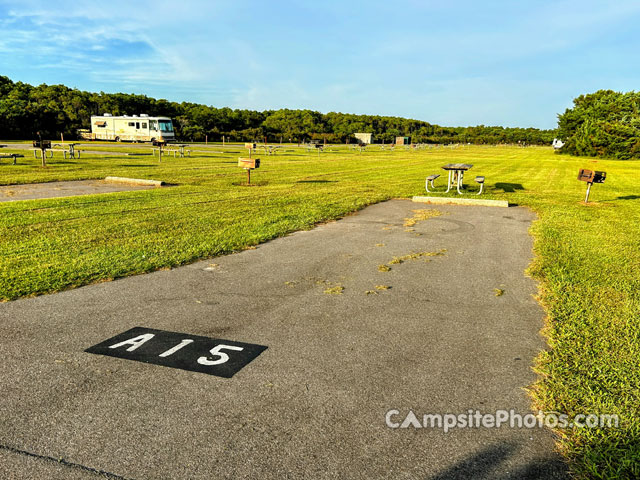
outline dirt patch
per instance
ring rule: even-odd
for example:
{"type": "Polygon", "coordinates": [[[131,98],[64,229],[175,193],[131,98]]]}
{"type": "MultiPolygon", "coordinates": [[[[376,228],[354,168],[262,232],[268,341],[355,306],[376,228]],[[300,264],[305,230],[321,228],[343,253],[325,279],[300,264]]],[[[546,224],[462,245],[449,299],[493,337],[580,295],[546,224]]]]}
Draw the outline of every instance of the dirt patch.
{"type": "Polygon", "coordinates": [[[73,196],[107,193],[124,191],[143,190],[153,189],[157,187],[104,182],[104,180],[84,180],[82,181],[68,181],[15,185],[0,186],[0,202],[15,201],[21,200],[55,198],[73,196]]]}

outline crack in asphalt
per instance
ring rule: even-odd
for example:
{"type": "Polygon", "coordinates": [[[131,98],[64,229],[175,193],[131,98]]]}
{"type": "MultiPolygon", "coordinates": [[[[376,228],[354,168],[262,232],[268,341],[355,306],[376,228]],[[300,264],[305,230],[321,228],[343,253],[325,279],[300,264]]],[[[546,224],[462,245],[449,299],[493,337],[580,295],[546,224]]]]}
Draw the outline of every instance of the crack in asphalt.
{"type": "Polygon", "coordinates": [[[74,468],[93,473],[93,474],[100,475],[106,478],[120,480],[133,480],[133,479],[109,472],[91,467],[68,461],[61,457],[59,458],[55,458],[50,456],[42,455],[31,452],[6,445],[0,443],[0,450],[8,451],[17,454],[29,457],[56,463],[70,468],[74,468]]]}

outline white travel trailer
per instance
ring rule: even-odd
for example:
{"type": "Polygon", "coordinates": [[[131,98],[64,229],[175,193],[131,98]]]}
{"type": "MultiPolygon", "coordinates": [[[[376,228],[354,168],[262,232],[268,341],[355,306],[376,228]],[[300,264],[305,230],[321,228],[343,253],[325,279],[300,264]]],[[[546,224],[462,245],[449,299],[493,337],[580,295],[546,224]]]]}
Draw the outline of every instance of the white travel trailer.
{"type": "Polygon", "coordinates": [[[158,140],[162,140],[169,142],[176,140],[171,118],[167,117],[153,117],[143,114],[139,116],[135,115],[131,116],[113,116],[109,114],[104,114],[103,116],[91,116],[91,130],[80,131],[79,134],[83,139],[92,140],[106,140],[123,141],[144,142],[158,140]]]}

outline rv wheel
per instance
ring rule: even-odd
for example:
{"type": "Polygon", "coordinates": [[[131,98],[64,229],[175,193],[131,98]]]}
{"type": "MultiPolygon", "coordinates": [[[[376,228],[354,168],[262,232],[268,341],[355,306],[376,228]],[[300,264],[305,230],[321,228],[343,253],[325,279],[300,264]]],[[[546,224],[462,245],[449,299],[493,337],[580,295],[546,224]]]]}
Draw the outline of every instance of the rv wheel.
{"type": "Polygon", "coordinates": [[[151,143],[154,143],[156,140],[156,138],[154,137],[150,139],[151,143]]]}
{"type": "Polygon", "coordinates": [[[115,140],[116,142],[120,142],[121,141],[120,137],[116,137],[115,140]]]}

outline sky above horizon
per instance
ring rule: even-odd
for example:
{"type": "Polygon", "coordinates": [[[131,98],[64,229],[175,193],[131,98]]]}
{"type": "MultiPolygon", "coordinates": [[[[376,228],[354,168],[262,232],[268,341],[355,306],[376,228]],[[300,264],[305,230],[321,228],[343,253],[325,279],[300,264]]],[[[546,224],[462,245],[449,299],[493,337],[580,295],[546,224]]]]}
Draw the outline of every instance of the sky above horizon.
{"type": "Polygon", "coordinates": [[[142,94],[178,102],[187,101],[222,107],[260,110],[285,108],[409,117],[445,126],[490,125],[555,128],[558,114],[570,107],[574,97],[601,89],[636,91],[640,77],[640,1],[462,1],[444,2],[409,0],[395,1],[278,1],[232,0],[137,3],[115,0],[105,4],[81,1],[0,0],[0,75],[31,84],[62,84],[83,90],[142,94]]]}

